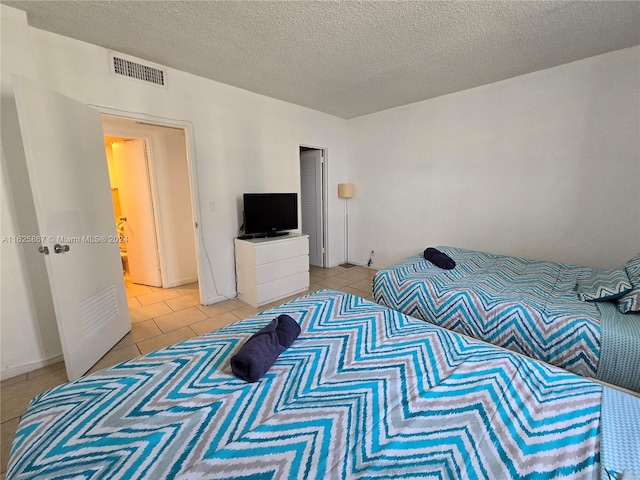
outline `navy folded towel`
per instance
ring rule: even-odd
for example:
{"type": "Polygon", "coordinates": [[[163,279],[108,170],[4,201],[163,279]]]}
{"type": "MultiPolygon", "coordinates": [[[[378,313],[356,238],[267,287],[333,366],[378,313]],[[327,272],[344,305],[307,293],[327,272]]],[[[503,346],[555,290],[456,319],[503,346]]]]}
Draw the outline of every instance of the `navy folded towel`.
{"type": "Polygon", "coordinates": [[[300,327],[294,319],[287,315],[279,315],[267,325],[250,337],[230,360],[232,371],[238,377],[249,382],[255,382],[270,369],[282,352],[291,346],[300,333],[300,327]]]}
{"type": "Polygon", "coordinates": [[[446,254],[432,247],[426,248],[423,254],[424,258],[432,263],[437,266],[443,269],[453,269],[456,265],[455,261],[450,257],[446,254]]]}

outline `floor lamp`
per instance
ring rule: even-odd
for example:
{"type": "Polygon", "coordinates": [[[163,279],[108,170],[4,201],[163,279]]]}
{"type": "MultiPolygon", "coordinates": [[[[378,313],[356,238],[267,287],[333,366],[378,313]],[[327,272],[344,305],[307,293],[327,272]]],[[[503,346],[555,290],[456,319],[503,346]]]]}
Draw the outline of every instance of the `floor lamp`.
{"type": "Polygon", "coordinates": [[[356,266],[350,263],[348,259],[349,237],[348,233],[349,227],[348,204],[348,199],[353,197],[355,188],[353,183],[342,183],[338,185],[338,198],[345,198],[345,263],[339,265],[342,267],[349,268],[356,266]]]}

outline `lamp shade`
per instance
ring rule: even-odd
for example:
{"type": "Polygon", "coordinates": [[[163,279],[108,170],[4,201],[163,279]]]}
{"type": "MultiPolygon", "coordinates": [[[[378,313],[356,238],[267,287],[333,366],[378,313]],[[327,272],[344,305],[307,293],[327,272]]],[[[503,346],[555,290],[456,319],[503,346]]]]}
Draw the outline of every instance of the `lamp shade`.
{"type": "Polygon", "coordinates": [[[350,198],[354,197],[355,187],[353,183],[341,183],[339,184],[338,185],[338,197],[341,198],[350,198]]]}

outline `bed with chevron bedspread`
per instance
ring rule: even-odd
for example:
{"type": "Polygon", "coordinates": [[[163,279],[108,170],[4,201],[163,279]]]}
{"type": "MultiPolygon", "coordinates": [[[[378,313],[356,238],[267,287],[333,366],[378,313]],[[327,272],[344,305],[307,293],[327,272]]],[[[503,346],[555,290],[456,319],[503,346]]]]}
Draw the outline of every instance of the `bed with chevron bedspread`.
{"type": "Polygon", "coordinates": [[[10,456],[7,479],[284,479],[429,478],[452,479],[568,478],[621,478],[623,472],[640,476],[640,399],[549,365],[458,334],[348,294],[325,289],[208,334],[141,356],[42,393],[31,402],[19,425],[10,456]],[[282,313],[298,321],[302,333],[259,381],[250,384],[232,376],[229,359],[245,340],[282,313]]]}
{"type": "Polygon", "coordinates": [[[640,313],[619,313],[612,302],[587,302],[579,299],[576,284],[593,276],[594,269],[582,266],[533,260],[451,247],[436,247],[456,261],[455,269],[441,270],[418,254],[377,272],[373,282],[373,298],[380,304],[457,332],[462,333],[552,364],[584,376],[597,378],[640,392],[640,313]]]}

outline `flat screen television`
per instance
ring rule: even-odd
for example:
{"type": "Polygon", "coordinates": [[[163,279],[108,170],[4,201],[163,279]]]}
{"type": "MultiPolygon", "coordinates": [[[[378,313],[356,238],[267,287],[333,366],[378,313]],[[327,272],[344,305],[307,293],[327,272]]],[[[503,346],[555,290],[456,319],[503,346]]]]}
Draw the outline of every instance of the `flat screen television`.
{"type": "Polygon", "coordinates": [[[250,235],[278,236],[286,234],[288,230],[294,230],[298,228],[298,204],[297,193],[245,193],[243,197],[244,207],[244,228],[245,234],[250,235]]]}

